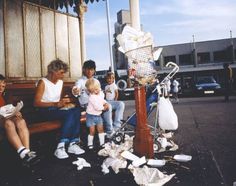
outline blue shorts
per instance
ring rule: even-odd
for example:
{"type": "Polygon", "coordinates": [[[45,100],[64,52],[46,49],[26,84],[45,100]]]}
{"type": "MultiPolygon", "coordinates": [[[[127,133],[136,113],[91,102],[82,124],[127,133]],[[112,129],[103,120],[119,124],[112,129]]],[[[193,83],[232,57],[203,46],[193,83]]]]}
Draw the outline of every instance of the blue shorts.
{"type": "Polygon", "coordinates": [[[101,116],[99,115],[93,115],[86,113],[86,126],[89,127],[94,126],[100,124],[104,125],[103,124],[103,120],[101,116]]]}

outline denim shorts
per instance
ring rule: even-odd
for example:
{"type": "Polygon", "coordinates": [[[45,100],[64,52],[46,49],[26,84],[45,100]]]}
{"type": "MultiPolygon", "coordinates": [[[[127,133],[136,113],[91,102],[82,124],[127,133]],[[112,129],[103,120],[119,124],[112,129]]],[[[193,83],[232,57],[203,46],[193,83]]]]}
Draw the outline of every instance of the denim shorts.
{"type": "Polygon", "coordinates": [[[86,126],[89,127],[94,126],[99,124],[103,124],[103,120],[101,116],[99,115],[93,115],[86,113],[86,126]]]}

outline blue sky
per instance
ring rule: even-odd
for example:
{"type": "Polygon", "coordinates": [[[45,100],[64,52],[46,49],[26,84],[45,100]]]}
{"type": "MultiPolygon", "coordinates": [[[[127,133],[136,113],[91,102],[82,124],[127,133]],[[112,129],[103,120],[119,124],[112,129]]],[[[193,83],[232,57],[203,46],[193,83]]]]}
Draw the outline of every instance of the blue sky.
{"type": "MultiPolygon", "coordinates": [[[[167,45],[181,43],[186,43],[192,41],[192,35],[194,35],[196,42],[200,41],[221,39],[230,37],[230,31],[231,29],[234,37],[236,36],[236,0],[140,0],[140,21],[143,26],[143,31],[153,34],[155,46],[167,45]]],[[[99,3],[95,2],[88,5],[88,10],[85,17],[86,46],[87,50],[87,59],[92,59],[96,61],[97,65],[97,70],[104,70],[108,69],[110,64],[109,55],[109,50],[108,35],[106,17],[106,5],[104,1],[99,1],[99,3]]],[[[111,23],[111,33],[114,34],[114,24],[117,20],[117,12],[122,9],[125,10],[129,10],[129,0],[109,0],[110,15],[111,23]]]]}

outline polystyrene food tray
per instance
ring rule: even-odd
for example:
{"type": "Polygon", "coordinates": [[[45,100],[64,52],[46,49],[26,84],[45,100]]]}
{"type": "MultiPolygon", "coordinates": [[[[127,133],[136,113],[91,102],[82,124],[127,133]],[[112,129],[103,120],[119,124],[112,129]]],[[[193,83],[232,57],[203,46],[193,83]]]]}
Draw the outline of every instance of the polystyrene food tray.
{"type": "Polygon", "coordinates": [[[165,165],[166,161],[164,160],[159,160],[151,159],[149,160],[148,160],[147,164],[154,167],[161,167],[165,165]]]}
{"type": "Polygon", "coordinates": [[[179,155],[175,155],[173,158],[177,161],[182,162],[186,162],[191,160],[192,158],[192,156],[188,155],[181,154],[179,155]]]}

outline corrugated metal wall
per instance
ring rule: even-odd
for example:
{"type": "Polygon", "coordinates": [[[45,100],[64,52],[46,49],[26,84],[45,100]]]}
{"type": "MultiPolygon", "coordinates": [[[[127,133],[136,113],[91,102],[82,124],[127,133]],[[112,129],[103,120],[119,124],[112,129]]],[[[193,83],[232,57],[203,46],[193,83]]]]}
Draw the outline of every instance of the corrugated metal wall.
{"type": "Polygon", "coordinates": [[[29,3],[22,3],[22,1],[6,0],[0,0],[0,61],[0,72],[9,78],[27,80],[37,79],[47,74],[47,66],[54,58],[59,58],[69,64],[70,70],[67,76],[70,79],[75,79],[82,75],[82,66],[80,50],[80,31],[78,18],[65,14],[61,13],[29,3]]]}

